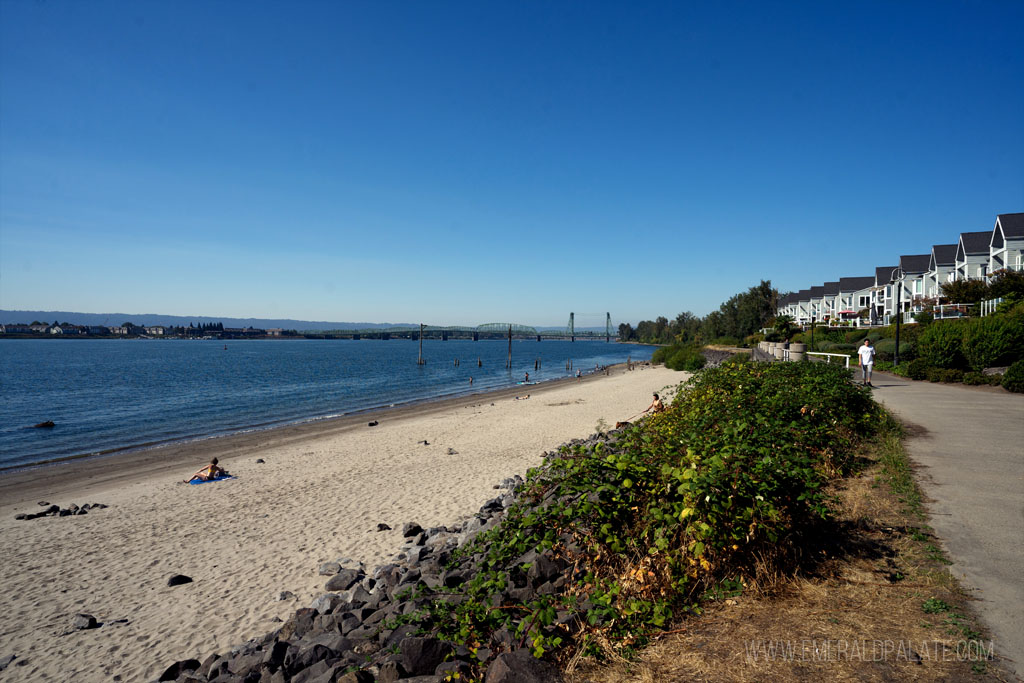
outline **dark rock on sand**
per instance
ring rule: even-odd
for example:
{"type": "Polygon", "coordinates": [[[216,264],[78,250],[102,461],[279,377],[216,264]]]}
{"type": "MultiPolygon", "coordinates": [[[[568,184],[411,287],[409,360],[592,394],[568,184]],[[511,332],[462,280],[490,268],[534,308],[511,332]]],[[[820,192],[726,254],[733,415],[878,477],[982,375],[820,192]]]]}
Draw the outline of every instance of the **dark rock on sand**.
{"type": "Polygon", "coordinates": [[[38,504],[39,506],[44,507],[51,505],[48,501],[39,501],[38,504]]]}
{"type": "Polygon", "coordinates": [[[8,667],[16,658],[16,655],[12,655],[14,654],[0,658],[0,671],[2,671],[8,667]]]}
{"type": "Polygon", "coordinates": [[[256,465],[257,464],[265,464],[265,460],[263,458],[259,458],[255,460],[256,465]]]}
{"type": "Polygon", "coordinates": [[[417,536],[419,534],[423,531],[422,527],[418,524],[414,522],[407,522],[403,527],[403,537],[406,538],[417,536]]]}
{"type": "Polygon", "coordinates": [[[371,427],[377,426],[380,423],[376,420],[373,421],[368,423],[368,426],[371,427]]]}
{"type": "Polygon", "coordinates": [[[192,578],[188,576],[180,574],[176,574],[171,576],[168,580],[167,585],[170,587],[181,585],[193,582],[192,578]]]}
{"type": "Polygon", "coordinates": [[[73,619],[72,626],[77,630],[85,630],[98,628],[100,624],[99,624],[94,616],[89,614],[77,614],[73,619]]]}
{"type": "Polygon", "coordinates": [[[174,663],[162,673],[158,680],[161,681],[176,681],[183,673],[187,672],[196,671],[201,665],[199,661],[195,659],[189,659],[174,663]]]}
{"type": "Polygon", "coordinates": [[[554,665],[535,658],[528,649],[524,648],[498,655],[488,668],[485,679],[485,683],[549,683],[561,680],[558,670],[554,665]]]}
{"type": "Polygon", "coordinates": [[[361,577],[361,573],[353,569],[343,569],[328,580],[325,586],[325,590],[333,592],[347,590],[353,586],[361,577]]]}
{"type": "Polygon", "coordinates": [[[318,574],[325,576],[332,576],[341,571],[341,565],[337,562],[326,562],[321,564],[318,570],[318,574]]]}
{"type": "Polygon", "coordinates": [[[377,526],[377,532],[391,530],[392,528],[388,525],[385,523],[379,523],[377,526]]]}

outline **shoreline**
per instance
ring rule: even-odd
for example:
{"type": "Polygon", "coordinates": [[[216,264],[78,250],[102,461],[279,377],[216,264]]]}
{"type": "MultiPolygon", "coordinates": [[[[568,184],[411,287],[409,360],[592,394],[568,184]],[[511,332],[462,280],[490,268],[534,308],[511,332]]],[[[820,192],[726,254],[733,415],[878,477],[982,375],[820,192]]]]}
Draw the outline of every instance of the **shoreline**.
{"type": "Polygon", "coordinates": [[[681,383],[687,374],[645,365],[631,372],[619,365],[608,373],[513,388],[377,412],[24,471],[0,478],[0,579],[7,589],[0,599],[0,607],[9,618],[0,629],[6,654],[17,655],[11,671],[0,675],[0,680],[111,680],[149,680],[168,662],[221,652],[268,632],[323,592],[325,578],[318,573],[319,564],[344,558],[372,566],[388,561],[400,549],[402,524],[413,520],[425,528],[459,523],[475,514],[501,480],[541,464],[544,451],[595,432],[595,423],[624,420],[648,407],[651,392],[681,383]],[[39,511],[40,500],[59,505],[101,503],[110,506],[84,515],[15,520],[14,513],[39,511]],[[213,455],[238,479],[195,487],[180,483],[213,455]],[[68,630],[77,613],[93,614],[103,627],[81,631],[68,630]],[[167,578],[177,572],[192,577],[194,582],[169,588],[167,578]]]}
{"type": "MultiPolygon", "coordinates": [[[[197,469],[213,457],[218,457],[222,463],[256,449],[277,448],[344,434],[367,426],[367,422],[403,420],[513,397],[523,393],[542,395],[564,386],[598,381],[606,376],[600,373],[589,373],[577,381],[574,377],[561,378],[532,385],[510,387],[436,399],[425,399],[391,407],[375,408],[340,416],[312,418],[299,422],[205,437],[200,436],[139,447],[129,447],[101,453],[72,456],[58,460],[0,470],[0,512],[23,511],[20,506],[47,495],[46,491],[84,485],[87,491],[115,484],[128,484],[181,469],[197,469]]],[[[626,364],[622,363],[607,367],[610,373],[623,372],[626,364]]]]}
{"type": "MultiPolygon", "coordinates": [[[[555,379],[543,380],[532,384],[464,392],[456,391],[431,397],[413,399],[399,403],[369,407],[334,415],[312,416],[280,422],[273,421],[234,428],[222,433],[200,434],[116,447],[101,451],[67,455],[36,463],[0,466],[0,505],[3,501],[4,478],[21,473],[70,465],[83,461],[137,455],[158,450],[191,447],[205,442],[236,438],[278,430],[342,420],[380,419],[383,415],[403,414],[434,404],[442,406],[491,395],[503,395],[507,392],[522,391],[528,387],[545,387],[559,383],[576,381],[574,377],[563,377],[555,379]]],[[[582,375],[582,381],[593,380],[604,372],[591,371],[582,375]]],[[[624,367],[627,363],[618,363],[606,367],[609,371],[624,367]]],[[[634,361],[635,365],[650,361],[634,361]]]]}

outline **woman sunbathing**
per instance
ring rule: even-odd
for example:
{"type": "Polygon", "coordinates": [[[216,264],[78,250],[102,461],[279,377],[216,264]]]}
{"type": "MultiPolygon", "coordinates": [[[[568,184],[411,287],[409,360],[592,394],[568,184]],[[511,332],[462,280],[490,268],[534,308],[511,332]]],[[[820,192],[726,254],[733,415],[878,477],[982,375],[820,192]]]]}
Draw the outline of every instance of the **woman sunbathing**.
{"type": "Polygon", "coordinates": [[[228,475],[227,471],[218,465],[218,460],[215,456],[209,465],[201,469],[192,476],[186,483],[190,483],[194,481],[210,481],[228,475]]]}

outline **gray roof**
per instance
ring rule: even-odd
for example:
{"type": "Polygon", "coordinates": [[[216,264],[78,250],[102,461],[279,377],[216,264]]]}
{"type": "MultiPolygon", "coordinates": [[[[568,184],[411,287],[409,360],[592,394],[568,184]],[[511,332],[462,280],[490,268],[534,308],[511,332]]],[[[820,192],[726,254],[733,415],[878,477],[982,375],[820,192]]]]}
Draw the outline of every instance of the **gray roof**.
{"type": "Polygon", "coordinates": [[[973,255],[988,254],[992,231],[978,231],[961,233],[957,251],[957,260],[965,259],[964,252],[968,255],[973,255]]]}
{"type": "Polygon", "coordinates": [[[874,286],[875,278],[870,276],[863,277],[840,277],[840,292],[854,292],[874,286]]]}
{"type": "Polygon", "coordinates": [[[958,244],[948,244],[946,245],[933,245],[931,259],[929,263],[929,270],[933,269],[938,266],[954,266],[958,244]]]}
{"type": "Polygon", "coordinates": [[[905,274],[925,273],[929,268],[929,263],[931,258],[931,254],[921,254],[917,255],[900,255],[900,267],[905,274]]]}
{"type": "Polygon", "coordinates": [[[796,295],[796,300],[799,302],[809,301],[811,297],[810,289],[804,289],[799,291],[796,295]]]}
{"type": "Polygon", "coordinates": [[[1007,238],[1019,238],[1024,237],[1024,213],[1014,213],[1010,214],[1002,214],[997,216],[997,221],[1002,229],[1003,235],[1007,238]]]}
{"type": "Polygon", "coordinates": [[[821,298],[824,294],[824,286],[812,286],[809,291],[809,295],[811,299],[821,298]]]}
{"type": "Polygon", "coordinates": [[[891,283],[893,271],[896,270],[897,266],[885,266],[883,267],[876,267],[875,280],[875,285],[882,285],[891,283]]]}
{"type": "Polygon", "coordinates": [[[824,296],[834,296],[839,294],[839,281],[833,282],[824,282],[824,296]]]}

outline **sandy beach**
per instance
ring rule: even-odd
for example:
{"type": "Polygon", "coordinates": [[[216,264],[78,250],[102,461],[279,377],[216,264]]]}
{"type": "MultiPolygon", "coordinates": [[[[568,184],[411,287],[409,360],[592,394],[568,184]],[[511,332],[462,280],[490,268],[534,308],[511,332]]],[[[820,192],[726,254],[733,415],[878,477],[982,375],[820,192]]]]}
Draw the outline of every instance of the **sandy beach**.
{"type": "Polygon", "coordinates": [[[495,494],[494,484],[540,463],[543,451],[594,432],[600,419],[609,427],[646,409],[652,393],[681,382],[686,374],[643,366],[633,371],[613,367],[611,374],[525,387],[379,413],[233,436],[7,474],[0,478],[1,613],[0,658],[16,657],[0,674],[0,681],[153,681],[172,661],[220,652],[275,629],[279,621],[323,592],[324,578],[316,572],[320,563],[346,558],[372,566],[390,559],[401,543],[401,524],[413,520],[426,527],[463,521],[495,494]],[[16,513],[40,512],[39,501],[62,506],[100,502],[110,507],[79,516],[15,520],[16,513]],[[238,479],[196,486],[180,482],[214,456],[238,479]],[[73,631],[72,621],[76,613],[93,614],[102,627],[73,631]],[[168,588],[167,578],[177,572],[194,578],[192,583],[168,588]],[[279,601],[281,591],[290,591],[295,597],[279,601]],[[378,523],[387,523],[393,530],[377,532],[378,523]]]}

